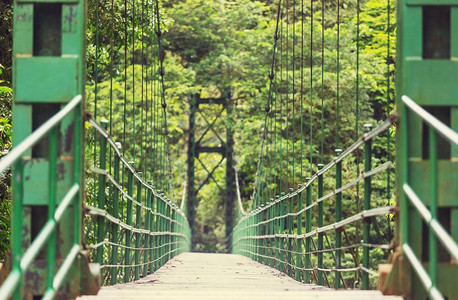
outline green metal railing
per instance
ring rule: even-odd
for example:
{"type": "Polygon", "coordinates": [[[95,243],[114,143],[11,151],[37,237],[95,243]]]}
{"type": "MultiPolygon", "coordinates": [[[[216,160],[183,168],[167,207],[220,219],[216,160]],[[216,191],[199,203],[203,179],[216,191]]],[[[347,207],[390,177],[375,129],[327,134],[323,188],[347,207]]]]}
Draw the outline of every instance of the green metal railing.
{"type": "MultiPolygon", "coordinates": [[[[53,299],[66,276],[83,248],[81,238],[83,229],[81,222],[82,204],[78,201],[82,188],[80,184],[80,156],[75,154],[74,183],[56,207],[57,170],[57,128],[62,120],[81,108],[82,96],[77,96],[71,101],[57,114],[45,123],[0,161],[0,173],[4,172],[14,164],[16,175],[14,185],[12,245],[12,270],[0,289],[0,299],[6,299],[13,295],[13,299],[21,299],[21,284],[25,273],[43,248],[47,246],[47,289],[42,299],[53,299]],[[23,252],[22,224],[23,216],[22,202],[23,158],[31,148],[48,135],[49,136],[50,154],[48,220],[28,249],[23,252]],[[61,219],[71,205],[73,209],[73,245],[56,272],[56,230],[61,219]]],[[[96,208],[85,203],[84,210],[88,218],[95,217],[97,225],[93,232],[96,243],[86,247],[93,251],[92,260],[99,263],[102,269],[111,270],[103,273],[104,278],[110,278],[109,283],[126,282],[155,271],[173,256],[190,249],[190,230],[185,214],[162,193],[144,181],[139,173],[122,157],[119,144],[110,139],[106,131],[94,121],[89,121],[99,134],[100,151],[99,168],[92,167],[91,171],[99,176],[96,208]],[[112,174],[107,169],[107,142],[114,153],[112,174]],[[124,188],[120,180],[120,165],[125,167],[124,175],[129,177],[124,188]],[[137,189],[134,194],[134,185],[137,189]]],[[[81,125],[80,114],[75,113],[73,119],[76,128],[81,125]]],[[[75,153],[81,153],[81,145],[75,133],[75,153]]],[[[86,241],[90,239],[86,231],[86,241]]],[[[93,229],[89,226],[88,232],[93,229]]]]}
{"type": "MultiPolygon", "coordinates": [[[[102,126],[90,119],[90,123],[99,135],[99,152],[98,167],[90,167],[90,172],[97,176],[97,198],[85,205],[87,217],[88,230],[86,234],[86,240],[91,244],[87,246],[92,252],[93,260],[99,263],[103,271],[104,283],[111,284],[136,280],[158,269],[168,260],[180,253],[190,250],[190,230],[186,215],[161,192],[148,184],[126,159],[121,155],[121,144],[113,141],[107,133],[108,121],[102,120],[102,126]],[[112,165],[109,165],[108,157],[112,157],[112,165]],[[125,169],[122,173],[121,166],[125,169]]],[[[187,206],[182,203],[181,207],[187,206]]]]}
{"type": "Polygon", "coordinates": [[[58,127],[65,118],[71,117],[75,128],[82,128],[81,122],[82,96],[78,95],[62,108],[63,109],[42,125],[18,145],[7,155],[0,160],[0,173],[4,173],[9,167],[13,166],[15,174],[13,185],[14,198],[12,212],[12,271],[0,288],[0,300],[8,299],[11,295],[15,299],[22,299],[21,285],[25,273],[29,268],[42,249],[46,246],[46,292],[42,299],[52,299],[63,282],[67,274],[81,250],[81,225],[80,221],[81,211],[80,194],[81,188],[80,184],[81,160],[79,153],[81,153],[81,137],[78,133],[73,136],[74,154],[73,186],[66,192],[64,197],[58,201],[57,196],[57,153],[58,127]],[[45,138],[49,136],[49,153],[48,196],[49,200],[47,221],[27,250],[23,251],[23,223],[24,215],[23,206],[24,158],[30,157],[30,152],[33,146],[45,138]],[[71,205],[73,209],[73,245],[56,272],[56,232],[63,215],[69,210],[71,205]]]}
{"type": "Polygon", "coordinates": [[[438,144],[436,136],[440,135],[448,141],[456,148],[458,145],[458,133],[454,131],[436,118],[420,106],[407,96],[402,96],[401,111],[401,116],[404,125],[409,123],[409,115],[408,111],[412,112],[421,119],[427,125],[429,134],[429,170],[430,196],[429,208],[425,205],[423,200],[415,192],[409,184],[409,159],[408,155],[409,151],[408,138],[409,133],[408,126],[401,126],[401,139],[404,143],[402,147],[400,172],[401,172],[401,181],[402,188],[400,200],[401,228],[401,244],[404,256],[407,258],[428,294],[433,299],[445,299],[437,287],[438,273],[438,241],[442,244],[455,261],[458,261],[458,244],[442,226],[439,222],[438,217],[438,171],[437,164],[438,160],[437,149],[438,144]],[[428,244],[429,242],[429,272],[425,270],[424,266],[409,244],[409,207],[413,207],[427,225],[429,229],[428,244]]]}
{"type": "MultiPolygon", "coordinates": [[[[263,204],[242,217],[234,229],[232,239],[232,252],[247,256],[285,272],[297,280],[309,283],[313,282],[322,285],[334,286],[336,288],[349,287],[342,273],[353,272],[364,289],[369,289],[369,276],[378,276],[370,267],[370,252],[372,248],[391,249],[389,244],[372,244],[369,235],[371,224],[379,216],[385,216],[393,212],[394,207],[390,205],[383,206],[371,199],[372,184],[370,179],[391,167],[391,161],[372,167],[372,140],[383,133],[390,127],[392,120],[388,119],[372,131],[370,125],[365,125],[366,133],[345,151],[337,149],[335,159],[325,166],[319,164],[317,172],[296,190],[280,194],[274,199],[258,200],[263,204]],[[353,188],[361,182],[364,182],[364,198],[363,211],[355,211],[352,215],[342,216],[342,196],[346,190],[353,188]],[[354,159],[351,154],[364,148],[364,171],[355,179],[342,184],[342,164],[345,159],[354,159]],[[352,243],[346,230],[358,231],[362,223],[362,242],[352,243]],[[324,177],[328,175],[336,178],[335,188],[325,194],[324,177]],[[326,218],[324,208],[334,211],[334,217],[326,218]],[[329,273],[334,273],[333,285],[329,277],[329,273]],[[326,265],[326,261],[332,261],[333,266],[326,265]],[[358,253],[362,251],[362,258],[358,253]]],[[[243,207],[238,208],[243,212],[243,207]]]]}

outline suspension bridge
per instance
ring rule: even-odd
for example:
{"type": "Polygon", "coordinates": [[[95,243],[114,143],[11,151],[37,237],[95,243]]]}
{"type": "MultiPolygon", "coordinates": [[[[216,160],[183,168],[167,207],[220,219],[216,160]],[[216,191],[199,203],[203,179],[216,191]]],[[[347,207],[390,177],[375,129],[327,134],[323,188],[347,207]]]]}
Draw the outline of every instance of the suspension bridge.
{"type": "Polygon", "coordinates": [[[14,3],[13,91],[14,148],[0,160],[0,173],[12,173],[13,206],[12,211],[11,254],[1,268],[0,299],[62,299],[199,298],[282,299],[288,297],[375,299],[458,299],[458,226],[458,90],[453,79],[458,77],[458,0],[398,0],[396,6],[386,0],[386,23],[377,25],[385,28],[386,52],[380,62],[364,51],[362,44],[368,24],[361,19],[365,1],[324,1],[276,0],[276,24],[272,37],[271,61],[260,133],[259,156],[252,160],[257,169],[252,198],[242,200],[234,150],[236,142],[233,128],[227,125],[225,139],[216,127],[217,119],[224,116],[226,124],[234,123],[232,91],[224,90],[213,99],[190,94],[186,182],[180,203],[174,194],[167,101],[163,19],[167,12],[158,1],[132,1],[34,0],[19,0],[14,3]],[[196,208],[202,186],[214,181],[224,198],[227,254],[192,253],[196,234],[196,208]],[[363,62],[376,64],[385,92],[381,95],[369,95],[363,62]],[[386,99],[373,125],[367,122],[372,96],[386,99]],[[200,156],[203,152],[222,156],[215,168],[209,169],[200,156]],[[213,173],[225,160],[226,184],[222,188],[213,173]],[[205,135],[211,131],[218,137],[219,146],[205,144],[205,135]],[[208,174],[199,184],[195,170],[197,161],[208,174]],[[216,108],[213,122],[206,116],[204,106],[216,108]],[[196,129],[200,120],[205,128],[200,136],[196,129]],[[341,38],[348,31],[354,34],[351,40],[341,38]],[[88,65],[86,59],[94,56],[95,64],[88,65]],[[390,49],[396,37],[396,54],[390,49]]]}

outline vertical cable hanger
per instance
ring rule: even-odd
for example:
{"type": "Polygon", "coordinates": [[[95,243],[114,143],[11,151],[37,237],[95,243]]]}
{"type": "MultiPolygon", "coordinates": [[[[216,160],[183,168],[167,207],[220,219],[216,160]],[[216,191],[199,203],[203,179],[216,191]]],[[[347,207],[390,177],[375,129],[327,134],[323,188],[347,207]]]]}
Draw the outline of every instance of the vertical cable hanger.
{"type": "MultiPolygon", "coordinates": [[[[96,5],[95,14],[96,31],[95,40],[96,45],[95,48],[96,55],[95,60],[94,73],[95,71],[94,78],[94,120],[98,121],[97,120],[98,116],[98,69],[99,47],[99,0],[96,0],[95,5],[96,5]]],[[[93,158],[94,164],[97,160],[97,131],[94,131],[94,138],[93,136],[94,144],[93,158]]],[[[93,195],[93,199],[96,199],[97,192],[94,188],[93,195]]],[[[94,182],[95,184],[98,178],[94,177],[94,182]]]]}
{"type": "MultiPolygon", "coordinates": [[[[356,116],[355,123],[355,141],[359,139],[359,98],[360,84],[359,86],[360,80],[360,47],[360,0],[357,0],[356,7],[357,12],[356,35],[356,80],[355,78],[356,84],[356,93],[355,116],[356,116]]],[[[359,181],[356,185],[356,203],[357,211],[361,211],[360,190],[360,186],[359,181]]],[[[360,176],[360,158],[357,152],[355,156],[356,158],[356,177],[360,176]]],[[[361,231],[356,231],[357,236],[358,240],[361,240],[361,234],[360,236],[361,231]]],[[[358,257],[359,251],[355,251],[356,261],[359,261],[358,257]]],[[[359,273],[355,273],[356,277],[359,273]]]]}
{"type": "MultiPolygon", "coordinates": [[[[391,39],[390,33],[391,19],[390,21],[391,7],[390,0],[387,0],[387,53],[386,64],[387,68],[386,81],[387,88],[386,111],[386,117],[388,118],[390,114],[391,105],[390,90],[390,63],[391,65],[390,50],[391,44],[390,37],[391,39]]],[[[387,184],[386,182],[387,188],[386,190],[388,205],[391,198],[391,180],[390,182],[391,169],[387,168],[386,174],[387,178],[387,184]]],[[[391,152],[391,134],[390,130],[387,130],[387,161],[392,161],[391,152]]],[[[391,239],[392,233],[390,216],[388,216],[388,225],[389,235],[391,239]]]]}
{"type": "Polygon", "coordinates": [[[131,145],[133,146],[132,161],[134,161],[135,163],[136,153],[135,141],[136,129],[136,114],[135,91],[135,41],[136,37],[135,36],[136,16],[135,11],[136,13],[135,1],[137,0],[132,0],[132,73],[133,71],[132,80],[132,124],[132,140],[131,145]]]}
{"type": "MultiPolygon", "coordinates": [[[[149,117],[149,100],[148,95],[149,89],[148,80],[149,82],[148,70],[150,66],[149,63],[149,57],[148,53],[149,53],[148,30],[149,26],[146,27],[146,32],[141,35],[147,40],[143,42],[146,49],[146,57],[142,53],[142,61],[146,61],[145,68],[145,109],[144,107],[145,115],[145,120],[144,133],[145,137],[144,142],[145,151],[144,156],[144,177],[146,180],[150,180],[150,171],[147,166],[150,166],[149,157],[149,153],[151,149],[149,144],[150,138],[148,134],[149,128],[148,124],[149,120],[148,115],[149,117]]],[[[146,17],[144,21],[148,24],[150,24],[149,1],[147,1],[145,9],[146,11],[146,17]]]]}
{"type": "MultiPolygon", "coordinates": [[[[111,0],[111,7],[110,12],[111,10],[110,27],[110,55],[109,53],[110,59],[110,69],[109,73],[110,77],[110,81],[109,102],[109,130],[110,134],[113,134],[112,130],[113,116],[113,73],[114,69],[113,64],[113,52],[114,42],[113,44],[114,36],[114,0],[111,0]]],[[[110,156],[110,163],[111,161],[111,154],[110,156]]]]}
{"type": "Polygon", "coordinates": [[[322,14],[321,35],[321,138],[320,163],[324,165],[324,108],[324,89],[325,85],[324,80],[324,70],[325,72],[324,65],[325,59],[324,55],[325,41],[325,0],[322,0],[322,5],[321,10],[322,14]]]}
{"type": "MultiPolygon", "coordinates": [[[[127,12],[127,0],[124,0],[124,90],[123,117],[123,146],[122,151],[123,149],[123,154],[125,154],[126,144],[126,125],[127,119],[126,121],[127,115],[127,58],[128,36],[128,32],[127,30],[128,26],[127,21],[128,23],[127,12]]],[[[124,174],[124,169],[122,171],[124,174]]]]}
{"type": "MultiPolygon", "coordinates": [[[[156,187],[158,186],[157,177],[158,164],[157,141],[157,127],[158,129],[157,120],[157,92],[158,80],[155,79],[158,73],[156,56],[154,54],[157,49],[157,44],[152,42],[153,46],[152,53],[153,59],[152,77],[153,81],[152,86],[152,106],[153,114],[152,112],[153,123],[152,121],[153,127],[153,163],[152,167],[153,171],[153,183],[156,187]]],[[[157,30],[155,27],[157,23],[153,22],[153,29],[154,31],[151,38],[154,42],[156,35],[155,31],[157,30]]],[[[155,13],[153,13],[153,19],[156,19],[155,13]]]]}
{"type": "Polygon", "coordinates": [[[336,42],[337,46],[337,69],[336,74],[337,72],[336,93],[336,149],[338,149],[340,145],[340,126],[339,122],[340,118],[340,0],[337,0],[337,38],[336,42]]]}
{"type": "MultiPolygon", "coordinates": [[[[261,176],[262,170],[263,150],[265,142],[267,121],[268,114],[271,108],[272,97],[273,89],[275,74],[276,58],[276,54],[278,46],[278,42],[280,39],[280,55],[282,54],[281,33],[279,36],[279,27],[281,12],[281,5],[282,1],[279,0],[278,3],[277,21],[274,36],[274,41],[272,55],[271,68],[270,72],[268,76],[270,81],[268,99],[265,108],[265,117],[263,131],[262,136],[261,149],[257,166],[256,178],[254,186],[254,190],[253,195],[256,208],[259,204],[259,197],[261,194],[261,176]]],[[[280,69],[280,75],[282,74],[280,69]]]]}
{"type": "Polygon", "coordinates": [[[289,32],[290,28],[289,23],[290,22],[289,15],[289,2],[290,1],[286,0],[286,58],[285,62],[286,66],[286,72],[285,76],[286,82],[286,114],[285,112],[286,118],[285,126],[286,134],[286,171],[285,169],[286,177],[285,175],[286,183],[286,191],[290,190],[289,189],[289,161],[290,157],[289,140],[290,139],[289,132],[289,110],[288,112],[289,106],[289,60],[288,56],[289,52],[289,32]]]}
{"type": "MultiPolygon", "coordinates": [[[[360,54],[360,0],[357,0],[357,8],[356,41],[356,99],[355,114],[356,118],[355,125],[355,142],[359,137],[359,88],[360,76],[359,72],[360,54]]],[[[358,156],[357,157],[357,161],[359,161],[358,156]]],[[[358,165],[357,163],[358,167],[359,169],[359,163],[358,165]]]]}
{"type": "Polygon", "coordinates": [[[144,0],[142,0],[141,3],[141,59],[141,102],[140,107],[141,111],[140,116],[141,120],[140,133],[140,164],[139,168],[145,175],[144,170],[144,160],[143,162],[144,157],[143,148],[144,148],[143,144],[144,132],[145,129],[144,124],[144,47],[143,49],[144,43],[144,0]]]}
{"type": "Polygon", "coordinates": [[[310,154],[309,152],[310,158],[310,176],[314,175],[313,174],[313,17],[314,19],[313,10],[313,0],[311,0],[310,3],[311,6],[310,11],[310,116],[309,114],[310,122],[309,136],[310,150],[309,148],[310,154]]]}
{"type": "MultiPolygon", "coordinates": [[[[113,68],[114,70],[113,63],[113,52],[114,42],[113,44],[114,34],[114,0],[111,0],[110,17],[110,46],[109,57],[110,55],[109,72],[110,83],[109,88],[109,131],[110,135],[113,135],[112,125],[113,123],[113,68]]],[[[112,165],[112,152],[110,148],[109,153],[109,161],[110,171],[111,173],[112,165]]]]}
{"type": "Polygon", "coordinates": [[[165,85],[164,80],[165,72],[163,64],[163,56],[164,56],[162,44],[162,36],[160,16],[159,5],[158,0],[156,0],[157,31],[156,33],[158,38],[157,40],[158,46],[158,56],[160,81],[161,101],[162,99],[164,133],[163,137],[164,153],[164,159],[166,160],[164,163],[164,174],[168,166],[168,185],[167,185],[169,194],[171,192],[172,176],[171,161],[170,154],[169,139],[169,135],[167,117],[167,105],[165,95],[165,85]]]}
{"type": "MultiPolygon", "coordinates": [[[[390,0],[387,0],[387,27],[386,25],[387,31],[387,53],[386,64],[387,68],[386,81],[386,91],[387,89],[386,95],[387,99],[386,100],[386,117],[388,118],[390,114],[391,103],[390,92],[390,59],[391,61],[390,54],[390,50],[391,44],[390,37],[391,39],[390,32],[391,21],[390,19],[391,7],[390,0]]],[[[391,161],[391,134],[389,129],[387,132],[387,161],[391,161]]],[[[391,198],[391,189],[390,174],[391,172],[389,167],[387,170],[387,191],[388,199],[391,198]]]]}
{"type": "MultiPolygon", "coordinates": [[[[273,154],[274,156],[273,147],[274,134],[273,130],[274,116],[274,111],[273,107],[270,107],[269,115],[270,123],[270,142],[269,140],[270,146],[270,151],[268,151],[269,155],[269,171],[270,169],[269,175],[270,179],[269,186],[269,193],[268,198],[270,198],[274,197],[273,191],[274,177],[274,173],[273,154]]],[[[271,105],[273,106],[273,102],[271,105]]]]}
{"type": "Polygon", "coordinates": [[[304,10],[304,0],[301,0],[301,50],[300,79],[300,117],[301,121],[300,122],[300,181],[298,182],[303,182],[304,178],[303,177],[303,160],[304,144],[303,139],[304,134],[303,129],[304,126],[303,121],[303,102],[304,82],[303,78],[304,60],[304,15],[305,17],[304,10]]]}
{"type": "MultiPolygon", "coordinates": [[[[280,174],[279,193],[283,192],[282,191],[282,185],[284,176],[283,175],[283,163],[284,161],[283,152],[283,105],[284,93],[280,93],[280,170],[280,174]]],[[[283,83],[283,78],[284,74],[283,69],[284,59],[284,45],[283,32],[284,24],[283,15],[283,8],[281,5],[278,10],[281,11],[280,30],[280,72],[279,70],[280,76],[280,85],[284,84],[283,83]]]]}
{"type": "MultiPolygon", "coordinates": [[[[149,146],[148,144],[149,152],[149,156],[148,154],[149,161],[148,165],[150,169],[150,176],[149,180],[154,184],[154,150],[153,146],[154,136],[153,107],[154,89],[154,78],[153,74],[154,66],[154,40],[153,38],[154,34],[154,30],[153,26],[147,26],[150,30],[148,34],[149,42],[149,57],[150,55],[149,69],[150,73],[149,74],[150,85],[149,86],[150,97],[149,102],[149,110],[150,114],[149,119],[149,124],[150,134],[148,135],[149,139],[149,146]]],[[[151,17],[149,24],[154,24],[154,14],[153,3],[148,2],[149,6],[149,10],[148,15],[150,19],[151,17]]]]}
{"type": "MultiPolygon", "coordinates": [[[[98,71],[99,47],[99,0],[96,0],[95,20],[96,24],[96,28],[95,41],[96,44],[95,49],[95,60],[94,73],[95,71],[94,78],[95,83],[94,88],[94,120],[98,121],[97,120],[98,116],[98,79],[99,79],[98,75],[98,71]]],[[[95,156],[97,154],[94,154],[94,158],[95,156]]],[[[94,141],[95,141],[96,144],[96,138],[94,141]]]]}
{"type": "Polygon", "coordinates": [[[293,0],[292,24],[292,187],[295,188],[295,53],[296,41],[295,26],[296,22],[295,18],[296,12],[296,0],[293,0]]]}

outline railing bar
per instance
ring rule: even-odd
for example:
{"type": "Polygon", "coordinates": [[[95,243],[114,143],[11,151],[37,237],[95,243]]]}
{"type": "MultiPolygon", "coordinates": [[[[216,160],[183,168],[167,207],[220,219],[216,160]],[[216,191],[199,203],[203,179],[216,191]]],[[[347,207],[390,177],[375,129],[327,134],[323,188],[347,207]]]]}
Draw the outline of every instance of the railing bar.
{"type": "Polygon", "coordinates": [[[261,209],[249,214],[240,220],[241,221],[250,216],[259,213],[274,204],[294,196],[302,192],[311,184],[321,175],[325,173],[334,166],[340,161],[353,152],[362,145],[368,140],[373,138],[391,126],[392,121],[390,117],[384,121],[384,122],[368,133],[363,134],[361,138],[356,142],[348,148],[341,154],[328,164],[318,171],[301,187],[296,190],[292,193],[287,194],[281,197],[277,200],[261,209]]]}
{"type": "Polygon", "coordinates": [[[53,231],[54,231],[63,213],[71,202],[74,196],[79,190],[79,185],[75,184],[67,193],[64,197],[62,202],[58,206],[54,215],[54,220],[48,220],[45,224],[42,229],[22,257],[20,266],[22,270],[27,269],[32,261],[37,256],[39,251],[44,245],[53,231]],[[74,192],[76,188],[76,193],[74,192]]]}
{"type": "MultiPolygon", "coordinates": [[[[384,171],[390,167],[393,164],[389,161],[368,172],[364,172],[363,175],[359,177],[353,181],[347,184],[342,187],[331,192],[318,199],[310,205],[295,213],[290,213],[280,216],[255,224],[250,226],[255,226],[267,223],[274,220],[285,218],[289,216],[296,216],[312,208],[321,202],[335,195],[344,191],[353,186],[365,178],[373,176],[378,174],[384,171]]],[[[238,224],[234,227],[234,231],[246,218],[249,218],[253,214],[248,214],[238,222],[238,224]]],[[[279,202],[285,198],[280,198],[280,200],[268,205],[263,209],[265,209],[279,202]]],[[[259,213],[259,211],[256,211],[255,214],[259,213]]]]}
{"type": "Polygon", "coordinates": [[[126,224],[119,219],[116,218],[110,215],[107,211],[90,206],[86,205],[86,209],[88,210],[88,214],[92,215],[101,216],[105,217],[107,220],[120,226],[127,230],[128,230],[135,233],[142,233],[147,234],[151,236],[158,236],[171,235],[184,237],[187,239],[186,235],[179,233],[165,231],[157,232],[152,232],[148,230],[140,229],[135,228],[126,224]]]}
{"type": "Polygon", "coordinates": [[[439,120],[432,115],[423,108],[417,104],[411,99],[408,96],[404,95],[401,98],[405,105],[423,119],[427,123],[431,126],[442,136],[448,140],[458,146],[458,133],[457,133],[439,120]]]}
{"type": "Polygon", "coordinates": [[[241,249],[240,252],[244,252],[249,254],[267,259],[273,259],[277,261],[278,262],[283,263],[290,266],[290,267],[298,269],[304,271],[314,271],[318,270],[320,271],[329,272],[328,273],[337,271],[340,272],[352,272],[361,271],[359,270],[366,272],[370,275],[376,277],[380,276],[375,272],[371,270],[361,266],[350,268],[321,268],[317,267],[307,268],[298,268],[294,265],[282,260],[277,258],[278,257],[271,257],[254,252],[247,250],[241,249]]]}
{"type": "MultiPolygon", "coordinates": [[[[259,246],[258,244],[258,248],[262,248],[281,251],[284,251],[295,254],[313,254],[315,255],[321,253],[330,253],[338,249],[343,250],[347,250],[365,246],[372,248],[376,248],[385,250],[392,249],[391,245],[387,244],[381,245],[362,243],[356,243],[358,244],[353,244],[351,245],[331,248],[327,248],[322,250],[316,250],[308,252],[300,252],[292,250],[283,250],[275,246],[271,247],[265,246],[259,246]]],[[[241,245],[250,245],[247,243],[243,244],[241,245]]],[[[237,242],[238,243],[241,241],[237,242]]]]}
{"type": "Polygon", "coordinates": [[[42,299],[44,300],[53,299],[55,295],[56,292],[61,285],[73,263],[80,251],[80,245],[73,245],[69,253],[66,257],[58,271],[53,280],[52,289],[47,290],[42,299]]]}
{"type": "MultiPolygon", "coordinates": [[[[319,202],[315,202],[303,209],[299,212],[294,213],[290,213],[280,216],[264,221],[259,222],[251,225],[246,226],[245,228],[256,227],[260,225],[263,225],[275,220],[282,219],[292,216],[296,216],[317,205],[318,203],[319,202]]],[[[357,216],[364,215],[364,217],[369,217],[373,213],[375,213],[375,215],[380,215],[377,210],[382,209],[384,212],[387,208],[389,210],[393,208],[392,206],[388,206],[384,207],[376,208],[369,210],[363,211],[359,213],[352,216],[352,217],[357,216]]],[[[324,198],[328,198],[336,194],[327,194],[329,195],[322,197],[324,198]]],[[[332,224],[326,226],[331,226],[336,224],[338,223],[334,223],[332,224]]],[[[319,228],[315,229],[316,230],[319,228]]]]}
{"type": "Polygon", "coordinates": [[[64,118],[78,105],[79,105],[82,99],[81,95],[76,96],[57,113],[38,128],[26,138],[18,145],[12,149],[9,153],[0,160],[0,175],[8,168],[20,157],[30,148],[32,147],[40,140],[64,118]]]}
{"type": "Polygon", "coordinates": [[[17,269],[13,269],[9,275],[0,287],[0,300],[4,300],[8,299],[16,288],[17,288],[20,282],[21,278],[21,272],[17,269]]]}
{"type": "MultiPolygon", "coordinates": [[[[392,212],[395,206],[384,206],[386,207],[381,207],[363,211],[339,222],[334,223],[323,227],[317,228],[308,233],[305,233],[301,235],[291,234],[276,234],[257,236],[250,236],[242,237],[238,240],[251,239],[256,239],[279,238],[285,238],[300,239],[309,237],[317,234],[323,232],[339,228],[359,220],[367,218],[376,216],[385,215],[392,212]]],[[[256,226],[255,224],[250,226],[256,226]]]]}
{"type": "Polygon", "coordinates": [[[402,247],[404,253],[410,262],[412,266],[428,293],[433,299],[442,300],[444,299],[440,292],[434,287],[433,288],[432,283],[429,277],[429,276],[423,267],[422,264],[417,258],[415,254],[408,244],[403,244],[402,247]]]}
{"type": "Polygon", "coordinates": [[[458,245],[454,240],[448,233],[441,225],[437,220],[433,220],[430,212],[413,190],[412,190],[408,184],[404,184],[403,189],[407,197],[417,210],[421,216],[428,225],[434,232],[442,244],[449,252],[453,256],[456,261],[458,261],[458,245]]]}
{"type": "Polygon", "coordinates": [[[140,203],[132,197],[125,192],[122,188],[115,180],[111,175],[109,175],[107,170],[104,170],[91,166],[90,169],[93,173],[105,175],[122,194],[122,196],[126,198],[133,203],[145,210],[150,212],[152,214],[158,216],[160,216],[168,220],[181,226],[185,226],[184,225],[162,214],[158,213],[154,211],[150,208],[140,203]]]}
{"type": "Polygon", "coordinates": [[[140,267],[150,263],[158,261],[168,255],[185,249],[184,247],[180,247],[172,250],[171,251],[166,253],[159,257],[154,260],[149,261],[145,263],[134,264],[130,264],[126,265],[127,264],[121,265],[104,265],[100,266],[101,269],[106,268],[123,268],[128,267],[130,268],[139,266],[140,267]]]}
{"type": "Polygon", "coordinates": [[[63,214],[69,205],[74,199],[78,192],[80,187],[79,184],[75,183],[70,189],[64,197],[61,203],[57,207],[55,212],[54,217],[57,222],[59,222],[63,214]]]}
{"type": "MultiPolygon", "coordinates": [[[[167,203],[167,205],[171,205],[166,199],[166,198],[157,192],[153,187],[143,180],[143,179],[122,155],[119,149],[117,149],[116,143],[111,139],[109,134],[94,120],[91,118],[88,122],[105,138],[106,138],[108,142],[113,149],[116,154],[120,159],[120,160],[125,166],[142,185],[146,188],[151,190],[154,196],[159,198],[167,203]]],[[[174,209],[188,221],[186,215],[178,208],[174,208],[174,209]]]]}

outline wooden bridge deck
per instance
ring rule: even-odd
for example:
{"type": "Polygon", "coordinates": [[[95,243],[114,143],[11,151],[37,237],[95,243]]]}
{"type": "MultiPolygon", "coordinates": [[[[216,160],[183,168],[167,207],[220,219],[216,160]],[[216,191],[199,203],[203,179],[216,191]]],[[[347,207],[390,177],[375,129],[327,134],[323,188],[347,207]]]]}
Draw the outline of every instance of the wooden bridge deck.
{"type": "Polygon", "coordinates": [[[347,299],[351,300],[366,299],[376,300],[381,299],[403,299],[399,297],[384,296],[378,291],[338,291],[311,284],[301,284],[275,269],[266,266],[239,255],[224,254],[183,253],[170,261],[153,274],[133,283],[104,287],[100,290],[97,296],[86,296],[77,298],[81,300],[100,299],[134,299],[138,300],[145,299],[213,299],[247,299],[251,300],[282,299],[303,299],[307,298],[314,299],[347,299]]]}

